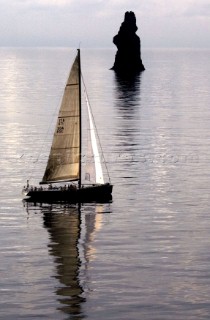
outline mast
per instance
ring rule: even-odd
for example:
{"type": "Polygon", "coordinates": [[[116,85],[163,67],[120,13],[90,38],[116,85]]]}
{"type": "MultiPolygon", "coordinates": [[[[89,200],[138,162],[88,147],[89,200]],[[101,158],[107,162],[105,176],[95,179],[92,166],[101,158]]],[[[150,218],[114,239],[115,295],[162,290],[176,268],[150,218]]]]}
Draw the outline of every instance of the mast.
{"type": "Polygon", "coordinates": [[[79,115],[80,113],[79,122],[79,129],[80,133],[79,144],[79,181],[78,186],[80,190],[81,187],[81,182],[82,170],[81,166],[82,144],[82,121],[81,112],[82,108],[81,97],[81,66],[80,53],[80,49],[78,49],[78,64],[79,70],[78,68],[79,78],[79,115]]]}

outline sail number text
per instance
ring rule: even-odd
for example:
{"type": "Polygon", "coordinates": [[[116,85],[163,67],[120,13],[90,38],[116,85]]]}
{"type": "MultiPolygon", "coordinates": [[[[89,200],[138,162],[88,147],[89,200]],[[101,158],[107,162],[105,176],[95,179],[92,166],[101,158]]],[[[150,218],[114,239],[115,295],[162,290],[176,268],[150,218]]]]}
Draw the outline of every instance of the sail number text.
{"type": "Polygon", "coordinates": [[[57,134],[59,133],[63,133],[64,129],[64,125],[65,119],[64,118],[60,118],[58,119],[57,134]]]}

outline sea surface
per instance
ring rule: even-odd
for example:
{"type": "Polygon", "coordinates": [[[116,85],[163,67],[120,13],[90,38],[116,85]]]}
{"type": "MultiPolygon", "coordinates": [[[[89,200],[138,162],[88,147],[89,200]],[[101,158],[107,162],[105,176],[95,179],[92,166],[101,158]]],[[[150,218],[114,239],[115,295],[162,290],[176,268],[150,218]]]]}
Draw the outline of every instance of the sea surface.
{"type": "Polygon", "coordinates": [[[0,48],[0,179],[1,183],[0,204],[0,319],[12,320],[23,319],[51,319],[130,320],[198,320],[209,319],[210,309],[210,58],[210,50],[186,49],[142,49],[142,59],[146,69],[140,76],[130,80],[120,79],[110,69],[114,63],[115,49],[81,49],[83,75],[114,188],[112,203],[84,204],[80,207],[71,205],[28,205],[22,201],[21,189],[29,178],[31,183],[38,183],[43,177],[59,105],[70,67],[76,54],[76,49],[68,48],[0,48]]]}

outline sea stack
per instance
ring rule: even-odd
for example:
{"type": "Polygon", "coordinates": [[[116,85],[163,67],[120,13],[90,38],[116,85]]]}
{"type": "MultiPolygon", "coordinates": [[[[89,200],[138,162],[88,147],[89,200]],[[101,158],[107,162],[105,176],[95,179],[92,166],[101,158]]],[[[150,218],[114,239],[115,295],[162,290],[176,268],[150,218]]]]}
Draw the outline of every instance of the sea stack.
{"type": "Polygon", "coordinates": [[[144,71],[145,69],[141,59],[141,42],[139,36],[135,34],[138,29],[136,25],[136,18],[134,12],[130,11],[129,13],[128,10],[125,14],[124,20],[121,25],[118,34],[113,37],[113,42],[117,47],[118,50],[115,57],[115,61],[113,67],[110,69],[119,74],[126,75],[130,75],[138,73],[144,71]]]}

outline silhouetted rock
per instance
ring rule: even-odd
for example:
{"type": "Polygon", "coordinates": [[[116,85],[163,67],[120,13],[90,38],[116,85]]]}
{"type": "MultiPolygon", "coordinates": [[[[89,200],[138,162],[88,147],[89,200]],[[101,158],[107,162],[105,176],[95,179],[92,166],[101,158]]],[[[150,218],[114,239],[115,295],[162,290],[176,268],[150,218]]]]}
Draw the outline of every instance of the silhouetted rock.
{"type": "Polygon", "coordinates": [[[111,69],[122,75],[129,75],[134,73],[138,73],[145,70],[144,66],[141,59],[141,45],[140,38],[135,34],[138,29],[136,25],[136,18],[134,12],[130,11],[125,13],[124,21],[122,23],[118,33],[113,39],[113,43],[116,45],[118,50],[115,57],[115,61],[113,66],[111,69]]]}

